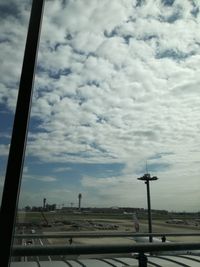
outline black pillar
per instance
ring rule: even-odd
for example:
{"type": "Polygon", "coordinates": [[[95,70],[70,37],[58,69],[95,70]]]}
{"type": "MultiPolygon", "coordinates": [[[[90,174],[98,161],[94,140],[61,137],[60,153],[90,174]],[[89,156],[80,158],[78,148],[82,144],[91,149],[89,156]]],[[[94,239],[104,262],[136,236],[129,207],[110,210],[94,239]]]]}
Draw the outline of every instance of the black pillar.
{"type": "MultiPolygon", "coordinates": [[[[146,183],[147,189],[147,198],[148,214],[148,229],[149,233],[152,233],[152,223],[151,208],[150,193],[150,187],[149,180],[148,180],[144,183],[146,183]]],[[[149,242],[152,242],[153,240],[152,236],[149,236],[149,242]]]]}

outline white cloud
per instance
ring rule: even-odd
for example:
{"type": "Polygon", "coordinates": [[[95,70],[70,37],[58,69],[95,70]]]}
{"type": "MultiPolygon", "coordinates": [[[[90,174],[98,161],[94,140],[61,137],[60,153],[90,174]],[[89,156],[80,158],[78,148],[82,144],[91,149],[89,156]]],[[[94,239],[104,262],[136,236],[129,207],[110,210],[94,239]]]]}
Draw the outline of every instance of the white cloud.
{"type": "Polygon", "coordinates": [[[45,176],[40,175],[36,175],[26,174],[26,171],[25,174],[23,176],[23,181],[29,182],[27,181],[32,180],[38,181],[45,182],[49,183],[47,182],[53,182],[57,181],[57,178],[51,176],[47,176],[43,175],[45,176]]]}
{"type": "Polygon", "coordinates": [[[56,168],[55,167],[54,172],[64,172],[68,171],[72,169],[71,167],[58,167],[60,168],[56,168]]]}
{"type": "Polygon", "coordinates": [[[7,145],[1,144],[0,147],[0,156],[8,156],[9,150],[9,145],[7,145]]]}
{"type": "MultiPolygon", "coordinates": [[[[169,179],[169,183],[158,183],[154,186],[159,194],[164,196],[166,189],[174,195],[180,182],[180,172],[186,181],[185,188],[189,187],[188,180],[195,185],[197,181],[199,150],[198,152],[200,127],[199,122],[199,58],[200,50],[199,29],[200,17],[198,13],[196,17],[191,13],[194,8],[190,1],[177,1],[171,6],[167,6],[158,1],[146,1],[144,5],[135,7],[136,1],[98,1],[87,0],[83,1],[69,1],[64,7],[61,1],[46,2],[38,62],[39,66],[34,90],[32,117],[39,120],[38,126],[34,132],[30,129],[27,155],[35,156],[43,162],[119,163],[125,164],[122,176],[105,178],[100,180],[84,177],[82,183],[86,189],[94,185],[97,191],[96,181],[99,188],[99,195],[103,194],[100,186],[108,184],[113,188],[109,199],[109,189],[105,192],[107,196],[106,201],[110,203],[120,195],[120,204],[129,203],[131,199],[131,191],[127,185],[132,174],[135,178],[147,159],[163,153],[168,153],[160,159],[150,160],[156,164],[161,163],[167,163],[171,166],[165,171],[158,171],[161,180],[165,181],[169,175],[173,175],[174,180],[169,179]],[[123,178],[123,187],[118,181],[123,178]],[[194,177],[189,177],[195,169],[194,177]]],[[[15,32],[13,29],[9,35],[10,42],[0,43],[2,62],[5,62],[0,83],[0,100],[13,109],[16,97],[16,90],[20,68],[16,66],[16,62],[21,62],[27,16],[27,12],[22,4],[21,20],[15,32]]],[[[9,28],[16,23],[16,19],[11,18],[3,26],[3,37],[7,33],[9,28]]],[[[54,181],[58,179],[47,175],[43,177],[43,181],[54,181]]],[[[142,191],[134,193],[140,204],[142,191]]],[[[184,203],[185,207],[192,208],[192,204],[188,199],[184,203]]],[[[198,193],[191,185],[191,190],[195,191],[194,196],[195,202],[198,197],[198,193]]],[[[184,205],[177,199],[177,209],[184,205]]],[[[180,186],[180,193],[184,192],[184,188],[180,186]]],[[[166,203],[169,207],[174,199],[166,203]]],[[[5,156],[5,144],[2,151],[5,156]]],[[[193,209],[198,208],[195,203],[193,209]]],[[[97,197],[93,196],[96,202],[97,197]]]]}

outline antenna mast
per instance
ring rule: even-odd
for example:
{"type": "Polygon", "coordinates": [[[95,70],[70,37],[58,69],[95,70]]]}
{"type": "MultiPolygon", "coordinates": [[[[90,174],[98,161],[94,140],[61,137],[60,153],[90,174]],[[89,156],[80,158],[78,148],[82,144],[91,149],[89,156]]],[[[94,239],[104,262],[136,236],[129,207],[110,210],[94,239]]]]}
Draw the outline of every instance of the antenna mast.
{"type": "Polygon", "coordinates": [[[146,162],[146,174],[148,174],[148,168],[147,159],[146,162]]]}

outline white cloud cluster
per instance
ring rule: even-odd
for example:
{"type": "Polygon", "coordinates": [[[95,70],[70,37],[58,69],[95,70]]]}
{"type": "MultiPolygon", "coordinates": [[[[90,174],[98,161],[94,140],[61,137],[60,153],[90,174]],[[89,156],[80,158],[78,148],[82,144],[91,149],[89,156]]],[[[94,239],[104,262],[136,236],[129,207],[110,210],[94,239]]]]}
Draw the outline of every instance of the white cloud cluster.
{"type": "MultiPolygon", "coordinates": [[[[33,121],[31,125],[27,150],[28,154],[37,157],[43,162],[124,163],[125,167],[121,176],[97,179],[90,177],[83,177],[82,186],[88,190],[89,186],[95,188],[100,197],[103,192],[109,196],[106,201],[110,204],[112,196],[125,196],[118,202],[123,203],[130,202],[131,191],[129,178],[138,174],[147,159],[156,157],[149,162],[157,164],[168,164],[167,173],[158,169],[158,173],[163,182],[154,186],[161,195],[166,190],[174,193],[174,188],[179,185],[179,178],[184,176],[185,188],[192,183],[196,183],[198,179],[199,137],[200,128],[199,119],[199,84],[200,39],[199,31],[200,17],[198,9],[200,5],[197,1],[181,0],[171,1],[143,1],[73,0],[65,2],[61,1],[47,1],[45,8],[33,102],[32,115],[33,121]],[[33,131],[35,117],[39,122],[37,128],[33,131]],[[125,181],[122,186],[120,180],[125,181]],[[167,179],[172,176],[177,178],[167,179]],[[108,189],[107,184],[112,186],[108,189]]],[[[4,26],[4,36],[13,22],[18,22],[17,31],[9,33],[9,40],[0,43],[5,54],[0,55],[5,60],[4,55],[9,55],[0,81],[2,102],[6,102],[9,107],[13,107],[16,96],[15,84],[20,71],[16,66],[16,62],[20,61],[23,49],[16,53],[17,49],[13,50],[14,46],[23,47],[22,35],[25,31],[25,22],[28,13],[24,7],[21,14],[22,20],[11,18],[4,26]],[[8,76],[8,68],[13,71],[8,76]]],[[[141,193],[137,194],[137,186],[133,183],[135,197],[139,206],[141,193]]],[[[192,204],[187,208],[196,209],[196,204],[192,204]]],[[[184,191],[181,186],[180,193],[184,191]]],[[[197,192],[193,195],[198,196],[197,192]]],[[[180,202],[177,207],[181,206],[180,202]]]]}
{"type": "MultiPolygon", "coordinates": [[[[191,23],[186,26],[185,11],[192,9],[192,4],[185,1],[181,6],[183,15],[174,23],[163,22],[159,17],[166,7],[159,1],[149,3],[135,10],[130,0],[129,5],[123,2],[103,1],[98,6],[95,1],[86,8],[82,8],[87,2],[72,2],[64,8],[57,2],[53,5],[49,4],[46,8],[45,22],[43,26],[42,45],[39,64],[47,71],[38,74],[37,85],[38,91],[42,91],[42,96],[36,94],[33,111],[33,115],[37,113],[45,122],[40,126],[49,133],[40,133],[34,137],[46,146],[44,141],[51,142],[52,152],[59,152],[68,147],[70,152],[75,153],[94,150],[89,143],[100,143],[102,151],[107,151],[110,159],[129,156],[127,150],[130,146],[129,141],[137,149],[143,143],[153,144],[159,142],[160,152],[166,149],[163,140],[168,138],[167,146],[174,144],[174,135],[180,135],[176,122],[183,119],[183,113],[188,111],[180,99],[183,93],[183,87],[190,86],[192,80],[198,94],[198,78],[194,79],[197,73],[187,66],[187,58],[178,58],[178,50],[182,53],[189,53],[188,48],[193,46],[194,54],[188,60],[195,58],[199,51],[198,41],[199,37],[197,29],[198,19],[193,17],[191,13],[187,11],[187,17],[191,23]],[[45,25],[53,24],[59,25],[59,32],[63,34],[63,43],[53,51],[49,50],[46,45],[50,43],[52,47],[61,42],[56,36],[45,33],[45,25]],[[51,68],[57,69],[57,74],[62,69],[68,68],[73,72],[69,75],[60,75],[59,79],[47,77],[51,68]],[[126,28],[129,28],[129,44],[125,43],[126,28]],[[82,10],[79,19],[74,20],[78,11],[82,10]],[[52,10],[56,11],[58,8],[62,13],[56,12],[54,17],[52,10]],[[105,31],[110,32],[110,38],[105,36],[105,31]],[[97,36],[89,41],[88,36],[97,36]],[[184,31],[186,39],[181,40],[184,31]],[[87,39],[90,45],[83,45],[87,39]],[[71,36],[70,40],[66,39],[67,34],[71,36]],[[115,16],[110,16],[115,10],[115,16]],[[160,59],[155,56],[160,53],[160,59]],[[179,92],[175,98],[176,90],[179,92]],[[91,21],[95,17],[95,22],[91,21]],[[177,133],[171,129],[176,129],[177,133]],[[73,144],[73,149],[69,144],[73,144]]],[[[171,13],[180,3],[172,7],[167,7],[171,13]]],[[[188,127],[182,120],[179,128],[188,127]]],[[[96,159],[99,161],[99,151],[96,159]]],[[[197,97],[193,95],[191,101],[197,97]]],[[[152,153],[156,153],[157,148],[152,153]]],[[[181,135],[185,134],[185,130],[181,135]]]]}

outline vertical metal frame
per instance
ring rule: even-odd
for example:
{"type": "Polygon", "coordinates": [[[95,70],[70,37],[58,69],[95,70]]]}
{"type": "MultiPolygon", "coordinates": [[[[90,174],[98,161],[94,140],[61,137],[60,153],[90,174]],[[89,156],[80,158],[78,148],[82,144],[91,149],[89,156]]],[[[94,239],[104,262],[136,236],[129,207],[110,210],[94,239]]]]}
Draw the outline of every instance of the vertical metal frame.
{"type": "Polygon", "coordinates": [[[30,114],[35,68],[37,56],[41,24],[43,14],[44,0],[33,0],[32,5],[27,36],[22,69],[15,115],[12,134],[7,166],[0,212],[0,228],[1,266],[10,266],[10,259],[13,242],[13,237],[16,218],[18,201],[20,189],[23,167],[27,138],[28,126],[30,114]]]}
{"type": "MultiPolygon", "coordinates": [[[[151,205],[150,190],[150,186],[149,182],[150,184],[149,180],[146,180],[145,185],[146,183],[147,191],[147,198],[148,214],[148,223],[149,233],[152,233],[152,218],[151,209],[151,205]]],[[[151,236],[149,236],[149,242],[152,242],[153,241],[153,237],[151,236]]]]}

